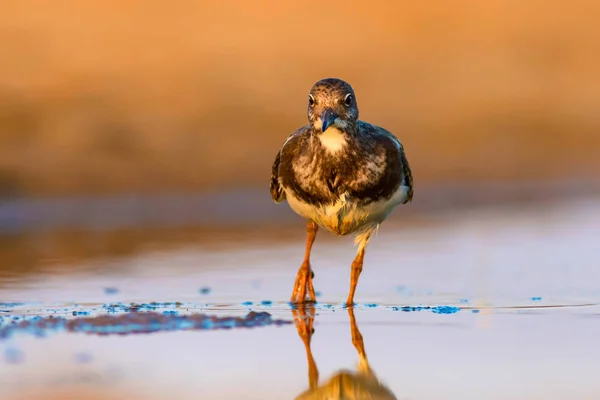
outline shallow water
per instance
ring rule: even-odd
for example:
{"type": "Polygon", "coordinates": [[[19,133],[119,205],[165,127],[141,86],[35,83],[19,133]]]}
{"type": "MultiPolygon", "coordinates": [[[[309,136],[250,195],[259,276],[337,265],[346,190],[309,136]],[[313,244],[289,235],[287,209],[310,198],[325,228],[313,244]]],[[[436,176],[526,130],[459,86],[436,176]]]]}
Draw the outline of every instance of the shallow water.
{"type": "MultiPolygon", "coordinates": [[[[186,241],[162,248],[137,244],[135,252],[95,255],[74,260],[37,258],[26,268],[18,268],[22,258],[9,258],[12,267],[3,269],[0,284],[0,395],[4,399],[293,399],[309,388],[309,366],[302,337],[297,331],[297,312],[287,302],[304,247],[302,225],[278,238],[278,231],[240,238],[235,232],[197,243],[186,241]]],[[[398,218],[383,225],[368,249],[356,297],[355,315],[372,371],[398,399],[566,399],[597,399],[600,392],[600,349],[596,344],[600,329],[600,201],[592,199],[547,206],[472,210],[404,223],[398,218]]],[[[311,348],[322,386],[341,369],[355,370],[359,358],[351,340],[349,312],[341,303],[348,291],[349,267],[355,252],[350,241],[321,233],[314,248],[315,287],[318,292],[311,348]]]]}

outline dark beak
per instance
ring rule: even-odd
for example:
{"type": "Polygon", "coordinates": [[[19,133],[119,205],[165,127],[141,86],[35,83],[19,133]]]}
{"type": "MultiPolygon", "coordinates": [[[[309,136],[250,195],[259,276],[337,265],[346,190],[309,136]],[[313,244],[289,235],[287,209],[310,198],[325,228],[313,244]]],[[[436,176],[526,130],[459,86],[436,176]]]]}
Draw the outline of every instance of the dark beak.
{"type": "Polygon", "coordinates": [[[321,116],[322,126],[322,132],[325,132],[329,126],[330,127],[333,124],[335,120],[338,116],[332,109],[328,108],[327,108],[322,112],[321,116]]]}

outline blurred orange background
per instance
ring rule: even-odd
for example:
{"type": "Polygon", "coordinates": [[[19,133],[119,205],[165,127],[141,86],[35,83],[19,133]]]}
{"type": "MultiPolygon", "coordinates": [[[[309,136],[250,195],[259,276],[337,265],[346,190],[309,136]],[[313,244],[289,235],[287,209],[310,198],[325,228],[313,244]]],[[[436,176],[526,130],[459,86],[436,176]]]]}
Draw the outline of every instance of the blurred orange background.
{"type": "Polygon", "coordinates": [[[419,188],[441,182],[505,182],[585,178],[595,180],[600,163],[600,24],[596,21],[600,5],[597,1],[439,1],[427,2],[359,1],[301,2],[256,1],[192,2],[89,0],[84,2],[15,0],[3,2],[0,23],[0,190],[3,197],[217,190],[234,187],[267,188],[273,158],[288,134],[306,122],[306,98],[312,84],[323,77],[335,76],[349,81],[355,88],[362,119],[388,128],[403,140],[419,188]]]}

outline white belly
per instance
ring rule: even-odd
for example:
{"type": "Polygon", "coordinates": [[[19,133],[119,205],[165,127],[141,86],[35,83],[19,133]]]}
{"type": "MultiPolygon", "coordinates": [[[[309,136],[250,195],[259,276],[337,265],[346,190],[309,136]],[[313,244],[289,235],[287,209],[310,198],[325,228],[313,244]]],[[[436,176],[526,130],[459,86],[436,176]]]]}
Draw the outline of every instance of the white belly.
{"type": "Polygon", "coordinates": [[[400,186],[399,190],[389,199],[382,201],[359,206],[356,200],[350,198],[345,194],[340,197],[337,202],[331,205],[321,206],[315,206],[308,204],[297,198],[291,192],[286,190],[286,197],[289,205],[296,213],[305,218],[313,221],[332,232],[341,235],[345,235],[357,232],[366,227],[376,225],[382,222],[397,205],[405,201],[408,188],[404,186],[400,186]]]}

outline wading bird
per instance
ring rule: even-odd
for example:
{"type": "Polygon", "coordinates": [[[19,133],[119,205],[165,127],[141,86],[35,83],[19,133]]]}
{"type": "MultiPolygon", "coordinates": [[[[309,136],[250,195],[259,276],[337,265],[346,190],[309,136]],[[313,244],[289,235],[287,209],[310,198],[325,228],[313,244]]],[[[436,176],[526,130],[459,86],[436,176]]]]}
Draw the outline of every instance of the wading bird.
{"type": "Polygon", "coordinates": [[[307,236],[305,256],[297,275],[291,299],[292,303],[316,302],[312,280],[314,275],[310,265],[310,254],[319,226],[341,236],[354,234],[358,250],[351,268],[350,289],[346,304],[353,307],[355,291],[362,268],[366,246],[372,235],[397,205],[411,202],[413,195],[413,181],[411,171],[401,142],[389,131],[358,119],[359,113],[353,88],[342,79],[328,78],[318,81],[312,88],[308,97],[308,124],[289,135],[276,156],[272,169],[270,191],[273,200],[277,203],[287,200],[290,207],[298,214],[307,220],[307,236]]]}

